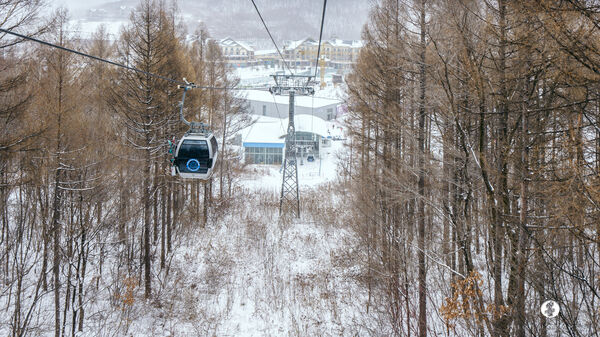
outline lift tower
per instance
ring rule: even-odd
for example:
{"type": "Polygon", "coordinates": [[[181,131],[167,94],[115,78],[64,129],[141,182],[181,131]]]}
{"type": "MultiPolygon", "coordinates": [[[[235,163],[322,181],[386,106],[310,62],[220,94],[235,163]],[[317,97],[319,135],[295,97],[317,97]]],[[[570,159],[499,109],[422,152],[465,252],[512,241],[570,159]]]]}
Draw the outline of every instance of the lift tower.
{"type": "Polygon", "coordinates": [[[295,95],[314,95],[314,86],[313,76],[297,75],[276,74],[270,76],[274,77],[275,85],[271,87],[269,91],[273,94],[282,95],[289,94],[289,120],[285,145],[285,156],[283,164],[283,174],[279,212],[280,216],[287,215],[300,218],[300,207],[297,164],[297,152],[294,119],[294,99],[295,95]]]}

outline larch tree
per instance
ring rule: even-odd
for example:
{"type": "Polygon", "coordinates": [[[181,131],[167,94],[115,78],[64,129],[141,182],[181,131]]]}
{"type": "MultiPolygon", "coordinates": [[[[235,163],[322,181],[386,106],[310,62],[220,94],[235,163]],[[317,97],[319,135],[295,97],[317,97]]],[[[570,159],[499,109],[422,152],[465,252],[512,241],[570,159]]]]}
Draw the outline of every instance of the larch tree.
{"type": "Polygon", "coordinates": [[[130,25],[123,31],[118,48],[119,58],[127,64],[137,68],[147,73],[131,72],[121,73],[121,77],[115,80],[121,89],[113,94],[113,103],[124,117],[129,136],[126,141],[138,150],[139,156],[130,158],[140,163],[135,167],[141,167],[141,194],[143,209],[142,249],[145,293],[147,299],[151,294],[151,245],[153,214],[155,224],[158,220],[156,213],[156,200],[159,183],[159,175],[166,174],[158,169],[165,166],[159,161],[165,159],[165,144],[164,131],[176,109],[174,98],[174,84],[152,76],[148,73],[171,75],[171,78],[184,78],[174,61],[173,56],[179,47],[168,13],[163,4],[148,0],[141,3],[137,10],[132,13],[130,25]]]}
{"type": "MultiPolygon", "coordinates": [[[[55,336],[58,337],[64,334],[66,316],[71,290],[71,263],[74,234],[72,230],[73,220],[70,206],[74,191],[78,190],[73,181],[79,181],[77,174],[82,153],[78,137],[79,137],[81,107],[77,98],[78,92],[77,76],[78,72],[72,54],[60,50],[44,48],[40,50],[40,58],[43,62],[40,67],[39,88],[40,93],[36,106],[36,112],[42,121],[45,129],[45,146],[43,152],[49,173],[49,181],[51,181],[49,222],[46,234],[51,247],[52,259],[52,287],[54,295],[54,322],[55,336]],[[63,288],[65,292],[65,304],[61,305],[63,288]],[[61,326],[61,313],[64,317],[61,326]],[[62,249],[66,246],[67,250],[62,249]],[[64,274],[68,275],[65,279],[64,274]]],[[[50,38],[59,46],[69,46],[68,23],[69,18],[66,10],[58,10],[55,15],[57,23],[50,32],[50,38]]],[[[44,262],[50,250],[45,251],[44,262]]]]}
{"type": "Polygon", "coordinates": [[[401,326],[404,334],[443,333],[447,335],[546,336],[553,330],[572,336],[597,334],[596,327],[578,324],[578,317],[598,323],[598,312],[591,309],[597,301],[598,288],[593,266],[598,261],[597,182],[599,144],[598,117],[598,11],[592,2],[578,1],[552,2],[472,1],[429,2],[377,1],[364,32],[365,46],[352,73],[347,77],[351,113],[348,122],[353,150],[360,151],[348,168],[356,189],[352,189],[353,221],[364,248],[366,266],[367,310],[372,306],[378,275],[399,275],[408,281],[423,280],[422,266],[426,266],[426,280],[441,287],[425,291],[428,306],[422,316],[419,288],[391,286],[407,299],[405,324],[399,325],[394,292],[379,293],[387,305],[395,326],[401,326]],[[545,299],[555,299],[561,306],[560,322],[552,325],[538,311],[545,299]],[[406,255],[392,255],[385,237],[395,232],[385,222],[401,224],[397,239],[406,255]],[[378,269],[377,261],[414,261],[405,269],[378,269]],[[446,331],[440,331],[429,305],[440,308],[446,331]],[[392,135],[398,129],[398,157],[394,157],[395,147],[387,147],[387,135],[392,135]],[[426,18],[424,40],[420,34],[419,18],[426,18]],[[384,211],[402,203],[397,213],[384,211]],[[441,302],[434,297],[441,292],[446,297],[441,302]],[[393,35],[395,26],[404,34],[393,35]],[[406,81],[390,80],[396,76],[406,81]]]}

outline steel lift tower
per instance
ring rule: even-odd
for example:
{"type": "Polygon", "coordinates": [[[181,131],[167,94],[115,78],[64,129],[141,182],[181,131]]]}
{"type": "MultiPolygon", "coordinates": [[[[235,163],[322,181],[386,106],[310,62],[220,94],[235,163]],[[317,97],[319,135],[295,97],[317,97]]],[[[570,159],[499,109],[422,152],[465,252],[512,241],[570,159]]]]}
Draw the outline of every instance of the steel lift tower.
{"type": "Polygon", "coordinates": [[[289,94],[289,120],[285,145],[285,156],[283,164],[283,174],[279,212],[280,216],[300,217],[300,204],[298,182],[297,159],[297,152],[294,119],[294,99],[295,95],[314,95],[314,86],[313,76],[276,74],[272,76],[276,84],[269,89],[272,94],[282,95],[289,94]]]}

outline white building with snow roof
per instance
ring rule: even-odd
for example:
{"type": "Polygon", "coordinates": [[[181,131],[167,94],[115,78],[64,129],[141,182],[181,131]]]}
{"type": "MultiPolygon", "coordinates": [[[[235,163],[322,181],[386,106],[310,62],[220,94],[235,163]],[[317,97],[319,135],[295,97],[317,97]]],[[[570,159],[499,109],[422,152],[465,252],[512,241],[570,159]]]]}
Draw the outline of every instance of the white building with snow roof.
{"type": "MultiPolygon", "coordinates": [[[[333,39],[322,41],[321,46],[320,55],[326,60],[326,66],[338,69],[349,69],[352,64],[356,62],[360,50],[363,46],[363,42],[359,40],[352,40],[333,39]]],[[[284,46],[284,55],[293,67],[309,67],[315,65],[316,58],[318,51],[319,44],[315,39],[309,38],[295,41],[288,41],[284,46]]]]}
{"type": "Polygon", "coordinates": [[[224,56],[228,62],[236,66],[245,66],[249,64],[254,62],[255,58],[255,52],[253,48],[249,45],[243,42],[235,40],[229,37],[219,40],[219,45],[221,48],[224,56]]]}
{"type": "MultiPolygon", "coordinates": [[[[288,118],[282,119],[265,116],[255,116],[255,123],[241,132],[242,144],[244,151],[244,161],[248,164],[257,164],[278,165],[282,164],[285,151],[285,139],[287,131],[288,122],[288,118]]],[[[306,157],[311,155],[317,158],[320,154],[322,148],[330,145],[332,137],[339,137],[343,134],[338,126],[333,122],[329,122],[317,117],[306,115],[297,115],[294,120],[296,132],[296,143],[298,147],[298,156],[306,157]]]]}
{"type": "MultiPolygon", "coordinates": [[[[289,96],[274,95],[267,91],[251,90],[246,90],[241,93],[247,99],[251,113],[257,115],[283,119],[288,117],[289,111],[289,96]]],[[[337,108],[341,102],[337,99],[297,95],[294,102],[295,112],[297,116],[305,115],[314,116],[326,121],[331,120],[336,118],[337,108]]]]}

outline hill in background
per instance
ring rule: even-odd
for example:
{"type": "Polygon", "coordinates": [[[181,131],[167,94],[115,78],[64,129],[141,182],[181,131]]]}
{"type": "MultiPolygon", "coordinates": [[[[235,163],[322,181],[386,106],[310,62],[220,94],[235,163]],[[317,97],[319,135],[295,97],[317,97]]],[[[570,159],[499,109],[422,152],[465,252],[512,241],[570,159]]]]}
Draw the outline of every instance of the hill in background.
{"type": "MultiPolygon", "coordinates": [[[[246,39],[269,38],[251,2],[247,0],[230,0],[224,1],[202,0],[179,0],[177,5],[181,17],[192,34],[202,21],[209,30],[212,36],[219,38],[230,36],[237,39],[246,39]]],[[[299,39],[309,36],[318,38],[322,8],[322,0],[289,0],[273,1],[257,0],[256,2],[276,41],[299,39]]],[[[359,39],[362,27],[367,20],[369,8],[369,1],[358,0],[328,1],[324,31],[324,38],[338,37],[345,39],[359,39]]],[[[139,4],[139,0],[103,1],[98,0],[87,2],[83,5],[72,0],[66,0],[61,3],[56,1],[55,6],[63,5],[71,11],[71,15],[84,25],[95,22],[103,22],[110,23],[128,20],[131,10],[139,4]]]]}

